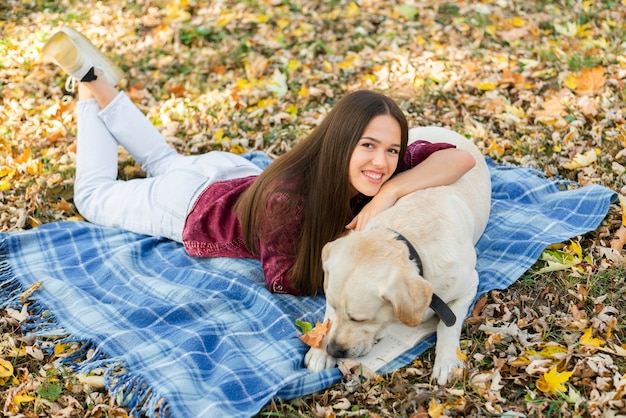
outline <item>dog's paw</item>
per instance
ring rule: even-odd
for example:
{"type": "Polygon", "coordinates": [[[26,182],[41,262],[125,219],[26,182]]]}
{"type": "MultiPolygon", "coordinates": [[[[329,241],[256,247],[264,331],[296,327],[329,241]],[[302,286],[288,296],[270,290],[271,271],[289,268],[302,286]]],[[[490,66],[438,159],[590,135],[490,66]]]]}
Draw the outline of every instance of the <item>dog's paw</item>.
{"type": "Polygon", "coordinates": [[[436,381],[438,385],[443,386],[455,380],[463,373],[464,363],[455,356],[454,357],[442,358],[436,357],[431,377],[431,380],[436,381]]]}
{"type": "Polygon", "coordinates": [[[319,372],[323,370],[335,367],[336,363],[336,359],[328,354],[325,349],[317,348],[310,348],[310,349],[305,356],[304,362],[306,367],[312,372],[319,372]]]}

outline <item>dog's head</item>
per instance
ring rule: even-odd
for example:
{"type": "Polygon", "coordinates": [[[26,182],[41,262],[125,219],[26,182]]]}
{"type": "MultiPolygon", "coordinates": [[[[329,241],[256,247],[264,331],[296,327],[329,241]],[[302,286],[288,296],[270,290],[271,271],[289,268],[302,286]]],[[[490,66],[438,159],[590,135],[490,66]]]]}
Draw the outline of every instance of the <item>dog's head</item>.
{"type": "Polygon", "coordinates": [[[324,284],[327,303],[335,312],[335,318],[329,330],[327,352],[334,357],[357,357],[368,354],[373,345],[382,336],[385,325],[398,321],[412,327],[420,324],[425,311],[429,306],[432,296],[432,285],[423,279],[414,263],[410,260],[408,250],[404,243],[396,240],[394,232],[377,229],[370,229],[351,233],[328,244],[323,248],[322,257],[325,276],[324,284]]]}

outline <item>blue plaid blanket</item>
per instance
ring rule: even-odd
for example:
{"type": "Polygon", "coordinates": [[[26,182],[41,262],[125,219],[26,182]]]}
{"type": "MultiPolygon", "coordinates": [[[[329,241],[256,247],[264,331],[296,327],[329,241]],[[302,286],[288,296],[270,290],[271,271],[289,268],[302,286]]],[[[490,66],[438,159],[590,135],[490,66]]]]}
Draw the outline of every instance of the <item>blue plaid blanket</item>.
{"type": "MultiPolygon", "coordinates": [[[[44,225],[34,230],[0,234],[0,293],[3,306],[19,306],[21,293],[37,282],[42,284],[31,296],[30,312],[35,320],[28,331],[37,335],[64,335],[67,340],[86,342],[85,348],[96,348],[96,355],[81,363],[79,353],[68,358],[68,362],[84,373],[103,366],[107,385],[137,414],[179,417],[252,416],[273,398],[291,399],[322,390],[341,379],[340,372],[334,369],[314,374],[303,368],[303,357],[308,348],[297,338],[296,318],[312,322],[323,319],[325,299],[271,294],[266,290],[260,265],[256,260],[219,259],[196,259],[188,256],[181,245],[170,241],[97,226],[84,222],[58,222],[44,225]],[[52,312],[52,319],[42,314],[44,310],[52,312]]],[[[605,188],[593,185],[569,190],[565,183],[543,177],[533,170],[496,164],[488,158],[493,184],[493,206],[489,224],[478,246],[479,294],[509,286],[534,264],[545,246],[597,229],[617,194],[605,188]]],[[[390,364],[386,370],[402,367],[434,343],[433,335],[390,364]]]]}

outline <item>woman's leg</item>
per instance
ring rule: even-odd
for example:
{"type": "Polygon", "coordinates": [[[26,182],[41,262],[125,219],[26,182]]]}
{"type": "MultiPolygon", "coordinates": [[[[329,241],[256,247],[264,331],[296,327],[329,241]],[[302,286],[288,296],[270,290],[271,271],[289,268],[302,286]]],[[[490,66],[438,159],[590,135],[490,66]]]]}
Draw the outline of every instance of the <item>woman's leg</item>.
{"type": "MultiPolygon", "coordinates": [[[[90,93],[96,100],[102,110],[99,115],[117,142],[125,148],[135,160],[140,163],[148,176],[153,176],[167,172],[172,166],[183,157],[167,144],[163,136],[128,97],[106,81],[104,77],[98,77],[95,81],[80,84],[83,88],[88,89],[90,93]]],[[[177,163],[183,165],[182,161],[177,163]]]]}
{"type": "Polygon", "coordinates": [[[78,111],[77,171],[75,185],[75,203],[80,213],[87,219],[97,224],[120,228],[143,234],[166,237],[180,242],[185,220],[199,194],[212,182],[260,174],[261,169],[246,159],[231,153],[213,152],[196,156],[182,156],[165,143],[164,139],[127,96],[113,88],[92,86],[96,81],[79,84],[79,96],[78,111]],[[153,177],[123,181],[117,180],[117,147],[119,140],[113,132],[117,132],[125,139],[122,145],[133,148],[128,152],[140,152],[138,161],[151,167],[153,177]]]}
{"type": "Polygon", "coordinates": [[[77,105],[78,134],[76,164],[76,176],[74,190],[74,202],[78,210],[85,219],[100,225],[120,228],[147,235],[161,236],[180,241],[188,204],[184,200],[193,198],[193,193],[181,191],[177,196],[176,207],[171,210],[164,210],[154,204],[154,190],[161,188],[172,188],[179,181],[188,181],[183,178],[173,181],[165,181],[161,176],[127,181],[117,180],[118,156],[118,143],[99,116],[101,109],[99,101],[85,83],[79,83],[79,101],[77,105]]]}

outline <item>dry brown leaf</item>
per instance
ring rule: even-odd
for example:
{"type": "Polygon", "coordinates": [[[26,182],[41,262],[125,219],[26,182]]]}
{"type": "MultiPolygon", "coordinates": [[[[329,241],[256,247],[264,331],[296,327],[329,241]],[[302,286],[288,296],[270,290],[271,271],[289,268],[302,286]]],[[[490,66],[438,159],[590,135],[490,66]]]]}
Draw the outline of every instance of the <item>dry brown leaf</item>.
{"type": "Polygon", "coordinates": [[[626,227],[622,224],[618,230],[615,234],[615,238],[610,241],[610,247],[615,250],[621,252],[623,248],[626,243],[626,227]]]}

